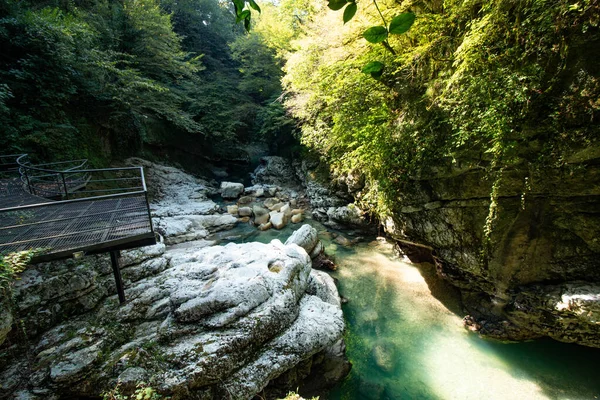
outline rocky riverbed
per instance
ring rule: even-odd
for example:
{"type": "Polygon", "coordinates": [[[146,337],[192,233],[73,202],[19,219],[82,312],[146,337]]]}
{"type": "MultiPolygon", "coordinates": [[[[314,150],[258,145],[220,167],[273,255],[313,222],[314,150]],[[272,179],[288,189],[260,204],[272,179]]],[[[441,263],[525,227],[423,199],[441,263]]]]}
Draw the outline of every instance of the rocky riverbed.
{"type": "Polygon", "coordinates": [[[242,223],[254,223],[257,218],[270,217],[266,222],[277,228],[276,222],[293,223],[294,217],[309,211],[302,193],[273,184],[261,183],[249,188],[226,184],[220,186],[191,176],[175,168],[153,164],[139,159],[131,159],[130,164],[145,166],[151,191],[153,223],[163,239],[158,245],[123,252],[121,262],[128,303],[118,305],[109,259],[105,255],[33,266],[27,269],[14,287],[14,305],[4,305],[1,327],[8,324],[0,358],[0,397],[27,399],[72,398],[76,396],[94,397],[111,390],[123,394],[132,393],[141,382],[174,399],[249,399],[258,394],[263,398],[277,398],[294,389],[308,376],[319,377],[311,386],[328,386],[342,379],[349,370],[342,338],[344,323],[338,292],[332,278],[325,273],[313,269],[311,257],[316,259],[323,249],[313,228],[299,223],[302,217],[296,218],[298,230],[284,242],[231,244],[219,246],[210,240],[210,235],[242,223]],[[228,211],[212,199],[215,195],[238,205],[228,211]]]}

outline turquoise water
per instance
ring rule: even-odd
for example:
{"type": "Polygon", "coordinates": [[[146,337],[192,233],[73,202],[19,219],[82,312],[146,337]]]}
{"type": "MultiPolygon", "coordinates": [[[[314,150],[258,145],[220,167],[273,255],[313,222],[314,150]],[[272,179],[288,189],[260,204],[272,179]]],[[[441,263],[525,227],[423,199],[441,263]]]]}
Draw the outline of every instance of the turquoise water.
{"type": "MultiPolygon", "coordinates": [[[[348,248],[335,243],[331,234],[321,224],[309,220],[319,231],[328,253],[335,257],[339,270],[331,274],[337,278],[340,294],[350,301],[343,307],[347,325],[346,339],[348,356],[353,364],[353,370],[345,381],[326,395],[321,396],[321,400],[385,399],[600,399],[600,372],[598,365],[600,350],[546,340],[523,343],[506,344],[485,340],[463,328],[459,302],[455,291],[435,276],[432,266],[412,264],[394,257],[391,245],[383,241],[366,240],[348,248]]],[[[255,241],[267,242],[278,237],[283,242],[298,225],[291,225],[280,231],[259,232],[245,224],[216,238],[238,242],[255,241]]]]}

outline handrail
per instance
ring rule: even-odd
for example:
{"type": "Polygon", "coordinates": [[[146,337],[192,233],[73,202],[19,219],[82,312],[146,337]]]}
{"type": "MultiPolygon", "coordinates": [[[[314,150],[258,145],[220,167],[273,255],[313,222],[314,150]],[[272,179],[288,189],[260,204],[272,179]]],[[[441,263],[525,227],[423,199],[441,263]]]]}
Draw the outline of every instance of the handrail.
{"type": "MultiPolygon", "coordinates": [[[[28,169],[43,172],[52,173],[65,172],[69,171],[75,168],[78,168],[86,164],[88,161],[87,159],[68,161],[53,163],[48,163],[42,164],[32,165],[27,163],[24,158],[28,157],[28,154],[23,154],[16,159],[16,163],[20,166],[28,169]],[[76,162],[78,161],[83,161],[79,165],[66,170],[61,171],[50,169],[43,168],[39,168],[40,165],[42,166],[49,165],[62,164],[72,162],[76,162]]],[[[82,171],[84,170],[79,170],[82,171]]]]}

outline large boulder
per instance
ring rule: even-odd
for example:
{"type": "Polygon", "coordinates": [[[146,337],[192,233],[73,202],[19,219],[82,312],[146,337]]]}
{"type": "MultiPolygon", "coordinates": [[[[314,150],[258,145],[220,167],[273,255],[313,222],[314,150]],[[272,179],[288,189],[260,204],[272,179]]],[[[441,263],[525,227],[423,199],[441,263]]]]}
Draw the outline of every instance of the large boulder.
{"type": "Polygon", "coordinates": [[[211,215],[183,215],[174,217],[154,218],[156,230],[164,236],[166,244],[175,244],[188,241],[204,239],[211,233],[223,230],[231,229],[237,222],[237,218],[230,214],[215,214],[211,215]]]}
{"type": "MultiPolygon", "coordinates": [[[[129,303],[119,306],[115,296],[100,304],[93,312],[70,317],[44,333],[29,337],[32,346],[26,351],[12,353],[0,369],[0,386],[29,396],[41,392],[48,398],[96,397],[113,386],[118,378],[123,380],[121,390],[127,395],[135,388],[134,380],[142,378],[162,394],[177,399],[201,398],[205,399],[238,398],[250,399],[277,377],[318,353],[331,352],[339,343],[345,328],[337,291],[331,277],[313,272],[309,256],[303,249],[295,245],[284,245],[276,240],[269,244],[251,243],[209,247],[199,250],[192,248],[168,251],[150,261],[164,259],[168,268],[156,275],[139,280],[125,289],[129,303]]],[[[69,287],[54,296],[68,296],[71,290],[82,290],[86,284],[82,280],[81,287],[69,287]]],[[[40,279],[36,284],[45,285],[40,279]]]]}
{"type": "Polygon", "coordinates": [[[307,224],[305,224],[295,231],[292,234],[285,242],[286,245],[295,244],[302,247],[309,255],[317,245],[319,243],[318,234],[315,228],[307,224]]]}
{"type": "Polygon", "coordinates": [[[221,195],[224,199],[235,199],[239,197],[244,191],[244,185],[240,183],[230,182],[222,182],[220,187],[220,191],[221,195]]]}
{"type": "Polygon", "coordinates": [[[126,161],[129,166],[143,166],[152,203],[152,216],[157,217],[163,217],[183,215],[200,215],[213,214],[219,210],[219,206],[207,197],[217,192],[213,186],[206,181],[195,177],[176,168],[159,164],[136,158],[131,158],[126,161]]]}

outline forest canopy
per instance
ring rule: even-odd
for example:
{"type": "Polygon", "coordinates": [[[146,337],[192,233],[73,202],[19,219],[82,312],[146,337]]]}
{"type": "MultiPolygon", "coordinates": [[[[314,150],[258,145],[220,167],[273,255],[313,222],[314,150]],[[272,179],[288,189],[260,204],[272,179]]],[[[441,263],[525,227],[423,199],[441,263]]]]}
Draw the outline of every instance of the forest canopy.
{"type": "Polygon", "coordinates": [[[0,124],[3,128],[0,145],[4,153],[29,152],[44,160],[88,157],[98,165],[113,159],[138,153],[144,143],[160,142],[168,144],[185,138],[200,145],[217,142],[246,141],[260,132],[261,126],[257,125],[257,114],[263,122],[273,101],[282,93],[280,85],[281,67],[274,51],[265,45],[260,37],[246,35],[243,27],[236,24],[231,5],[213,0],[62,0],[26,1],[0,0],[0,124]]]}

